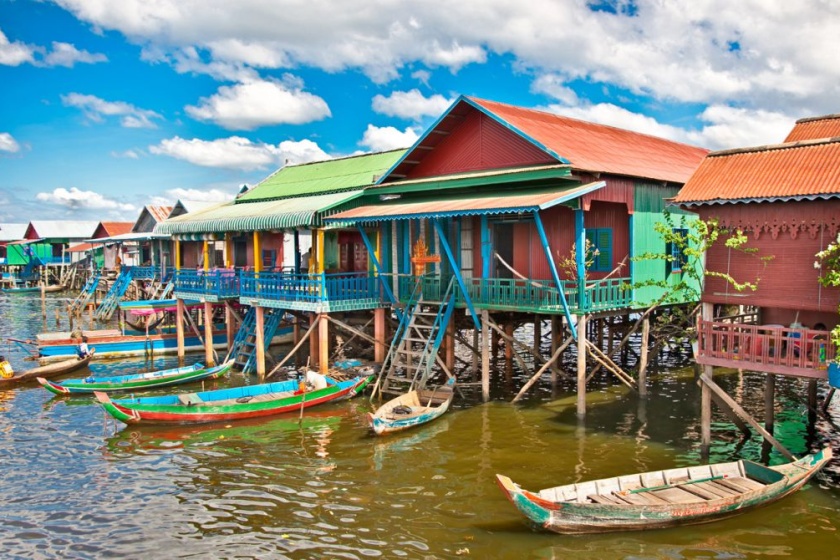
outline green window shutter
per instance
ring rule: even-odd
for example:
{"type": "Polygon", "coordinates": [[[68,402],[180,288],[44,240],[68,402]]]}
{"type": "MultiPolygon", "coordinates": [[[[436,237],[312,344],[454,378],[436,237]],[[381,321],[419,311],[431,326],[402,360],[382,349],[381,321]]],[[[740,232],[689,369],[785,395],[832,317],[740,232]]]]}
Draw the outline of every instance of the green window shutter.
{"type": "Polygon", "coordinates": [[[612,235],[612,229],[605,228],[597,230],[597,244],[599,252],[596,264],[596,270],[601,271],[610,271],[612,266],[612,246],[613,242],[612,235]]]}

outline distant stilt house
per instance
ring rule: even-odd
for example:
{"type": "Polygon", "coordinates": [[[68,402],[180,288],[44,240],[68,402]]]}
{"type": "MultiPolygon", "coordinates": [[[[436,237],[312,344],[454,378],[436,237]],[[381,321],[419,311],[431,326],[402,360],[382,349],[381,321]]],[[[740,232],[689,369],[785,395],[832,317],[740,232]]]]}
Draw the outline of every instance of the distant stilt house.
{"type": "Polygon", "coordinates": [[[28,223],[2,223],[0,226],[0,270],[2,270],[2,280],[0,284],[6,287],[13,287],[20,281],[18,277],[14,272],[26,264],[24,261],[22,253],[18,253],[15,248],[10,248],[7,246],[16,244],[22,240],[25,234],[28,223]],[[19,254],[21,262],[16,262],[14,256],[19,254]]]}
{"type": "MultiPolygon", "coordinates": [[[[413,372],[436,364],[451,371],[456,323],[474,328],[473,351],[481,360],[483,395],[489,399],[489,335],[505,339],[507,356],[514,354],[513,325],[533,320],[537,342],[530,352],[538,356],[541,319],[552,320],[552,363],[569,343],[577,339],[579,412],[583,414],[587,358],[586,321],[625,315],[647,307],[663,295],[663,287],[632,288],[642,281],[665,281],[681,273],[659,262],[633,261],[635,255],[666,251],[665,242],[652,229],[662,219],[667,199],[673,197],[707,152],[703,149],[625,130],[475,98],[460,97],[414,145],[364,193],[364,205],[324,218],[347,239],[355,232],[375,259],[374,267],[405,308],[400,331],[394,339],[383,387],[399,391],[399,380],[413,379],[413,372]],[[425,346],[409,343],[422,331],[427,339],[425,346]],[[443,360],[435,355],[443,347],[443,360]]],[[[678,210],[677,227],[685,227],[692,215],[678,210]]],[[[592,355],[595,360],[610,361],[602,355],[592,355]]]]}
{"type": "Polygon", "coordinates": [[[824,273],[815,255],[839,237],[840,220],[840,115],[799,120],[784,143],[710,153],[673,201],[707,220],[715,220],[730,231],[744,231],[755,254],[746,253],[717,244],[707,252],[707,270],[729,274],[738,282],[758,280],[757,289],[738,291],[719,276],[707,276],[702,296],[703,306],[698,335],[697,362],[705,367],[703,441],[708,445],[713,366],[747,369],[768,373],[766,424],[772,427],[774,374],[809,378],[812,406],[816,399],[816,380],[826,378],[826,367],[835,357],[834,347],[829,342],[829,331],[837,325],[840,289],[822,286],[817,279],[824,273]]]}
{"type": "Polygon", "coordinates": [[[71,244],[77,244],[90,238],[100,222],[78,221],[42,221],[30,221],[24,235],[25,244],[20,245],[20,257],[25,261],[22,273],[28,277],[36,276],[39,269],[49,276],[53,272],[58,277],[63,269],[72,262],[68,249],[71,244]]]}
{"type": "MultiPolygon", "coordinates": [[[[233,201],[171,218],[156,226],[155,233],[171,235],[174,243],[175,293],[181,309],[185,298],[205,302],[205,314],[210,317],[213,304],[224,304],[230,353],[244,370],[254,368],[259,375],[266,374],[265,350],[281,320],[288,314],[295,314],[295,343],[301,340],[300,325],[309,325],[311,364],[325,372],[328,365],[328,317],[331,313],[375,310],[377,325],[384,324],[387,301],[381,296],[377,279],[372,271],[360,234],[324,231],[323,217],[355,206],[364,188],[369,186],[403,155],[401,150],[298,165],[285,166],[233,201]],[[234,308],[234,302],[243,304],[244,308],[234,308]]],[[[207,361],[213,362],[208,350],[207,361]]]]}

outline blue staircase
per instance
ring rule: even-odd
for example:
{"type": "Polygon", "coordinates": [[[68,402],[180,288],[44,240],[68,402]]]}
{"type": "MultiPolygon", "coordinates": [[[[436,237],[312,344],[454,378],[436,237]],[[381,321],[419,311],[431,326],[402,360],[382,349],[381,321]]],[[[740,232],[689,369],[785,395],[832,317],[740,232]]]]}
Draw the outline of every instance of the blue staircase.
{"type": "Polygon", "coordinates": [[[39,268],[45,264],[37,255],[30,255],[31,257],[20,274],[20,281],[34,283],[39,281],[40,277],[40,272],[39,268]]]}
{"type": "Polygon", "coordinates": [[[132,269],[129,267],[123,267],[119,275],[94,314],[95,319],[101,321],[106,321],[110,319],[117,308],[119,303],[132,281],[132,269]]]}
{"type": "MultiPolygon", "coordinates": [[[[245,373],[252,373],[256,371],[256,307],[251,307],[245,315],[235,337],[228,357],[232,356],[235,361],[235,366],[245,373]]],[[[264,350],[267,351],[280,323],[285,315],[284,311],[279,308],[265,311],[264,318],[264,350]]]]}
{"type": "Polygon", "coordinates": [[[440,303],[428,304],[423,302],[422,293],[417,287],[407,305],[402,319],[393,339],[390,350],[383,364],[372,398],[378,390],[382,393],[399,394],[424,387],[430,375],[445,334],[445,329],[452,315],[455,305],[454,279],[452,279],[440,303]]]}
{"type": "Polygon", "coordinates": [[[70,305],[69,313],[76,313],[82,310],[87,304],[93,296],[96,290],[101,277],[101,270],[97,269],[87,280],[80,293],[70,305]]]}

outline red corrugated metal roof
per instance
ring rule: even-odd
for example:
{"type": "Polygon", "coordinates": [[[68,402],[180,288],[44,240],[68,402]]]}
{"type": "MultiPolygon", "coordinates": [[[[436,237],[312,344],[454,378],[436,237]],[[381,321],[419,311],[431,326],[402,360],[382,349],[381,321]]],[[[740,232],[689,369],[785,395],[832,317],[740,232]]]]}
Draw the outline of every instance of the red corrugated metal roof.
{"type": "Polygon", "coordinates": [[[154,218],[156,222],[160,222],[164,221],[168,217],[172,210],[173,206],[147,205],[146,208],[150,215],[154,218]]]}
{"type": "Polygon", "coordinates": [[[686,181],[709,151],[705,149],[605,125],[583,121],[550,113],[474,98],[467,99],[514,127],[519,131],[570,162],[575,169],[616,174],[682,183],[686,181]]]}
{"type": "Polygon", "coordinates": [[[72,245],[67,248],[67,253],[81,253],[86,252],[90,250],[95,246],[89,243],[82,243],[80,244],[72,245]]]}
{"type": "Polygon", "coordinates": [[[550,207],[576,198],[605,186],[605,182],[601,181],[564,189],[557,189],[535,193],[525,193],[502,196],[465,197],[445,198],[423,202],[411,202],[365,206],[345,211],[329,217],[324,221],[379,221],[379,219],[388,219],[461,215],[500,214],[511,212],[523,212],[550,207]]]}
{"type": "Polygon", "coordinates": [[[833,114],[818,117],[799,119],[784,141],[786,143],[807,140],[825,139],[829,138],[840,137],[840,114],[833,114]]]}
{"type": "Polygon", "coordinates": [[[104,230],[108,237],[122,234],[131,232],[131,230],[134,224],[133,222],[100,222],[100,224],[104,230]]]}
{"type": "Polygon", "coordinates": [[[835,140],[807,141],[746,149],[721,151],[709,154],[678,194],[674,201],[680,203],[767,199],[782,199],[816,197],[840,194],[840,139],[835,140]]]}

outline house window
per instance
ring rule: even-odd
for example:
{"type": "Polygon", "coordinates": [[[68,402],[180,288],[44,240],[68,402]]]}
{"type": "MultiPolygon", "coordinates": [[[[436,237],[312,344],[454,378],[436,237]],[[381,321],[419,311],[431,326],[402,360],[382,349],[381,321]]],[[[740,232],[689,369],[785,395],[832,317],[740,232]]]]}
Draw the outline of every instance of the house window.
{"type": "Polygon", "coordinates": [[[682,273],[687,263],[687,256],[685,252],[687,242],[688,232],[687,228],[675,228],[671,230],[675,240],[667,244],[666,252],[670,257],[666,263],[668,273],[682,273]],[[682,241],[675,241],[678,239],[682,241]]]}
{"type": "Polygon", "coordinates": [[[271,250],[262,250],[262,268],[265,270],[269,270],[275,266],[277,251],[273,249],[271,250]]]}
{"type": "Polygon", "coordinates": [[[611,228],[595,228],[591,229],[586,229],[586,238],[589,250],[585,260],[588,263],[587,270],[593,272],[608,272],[612,270],[613,234],[611,228]]]}

